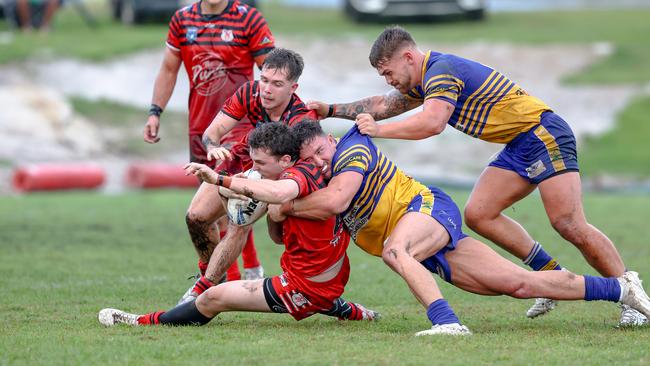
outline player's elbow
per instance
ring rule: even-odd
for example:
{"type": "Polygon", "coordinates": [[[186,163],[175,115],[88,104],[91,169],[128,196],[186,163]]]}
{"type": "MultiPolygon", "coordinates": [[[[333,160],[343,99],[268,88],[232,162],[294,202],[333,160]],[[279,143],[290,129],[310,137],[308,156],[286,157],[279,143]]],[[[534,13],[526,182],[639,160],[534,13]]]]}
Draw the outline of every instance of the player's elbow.
{"type": "Polygon", "coordinates": [[[327,202],[329,202],[327,206],[330,216],[339,214],[345,211],[348,207],[350,203],[351,199],[348,199],[341,194],[338,195],[327,202]]]}

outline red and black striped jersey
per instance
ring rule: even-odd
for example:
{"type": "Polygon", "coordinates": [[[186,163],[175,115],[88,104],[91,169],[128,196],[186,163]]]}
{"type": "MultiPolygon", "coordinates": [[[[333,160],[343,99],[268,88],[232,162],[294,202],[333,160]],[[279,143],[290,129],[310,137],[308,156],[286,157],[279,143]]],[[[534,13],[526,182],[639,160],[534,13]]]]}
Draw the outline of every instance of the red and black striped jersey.
{"type": "Polygon", "coordinates": [[[299,97],[294,93],[291,98],[279,121],[272,121],[261,103],[261,97],[259,89],[259,81],[245,83],[226,101],[222,109],[223,113],[237,120],[241,120],[246,116],[254,127],[259,123],[270,122],[282,122],[291,126],[303,120],[318,120],[317,112],[308,109],[299,97]]]}
{"type": "MultiPolygon", "coordinates": [[[[311,277],[321,273],[336,263],[345,253],[350,242],[350,238],[341,220],[335,215],[326,220],[311,220],[292,216],[288,216],[283,223],[283,240],[286,249],[281,258],[281,266],[284,271],[298,274],[302,277],[311,277]]],[[[293,166],[285,170],[278,179],[290,179],[296,182],[299,188],[298,198],[304,197],[326,186],[321,170],[311,164],[300,161],[293,166]]]]}
{"type": "Polygon", "coordinates": [[[201,13],[200,1],[179,10],[174,14],[170,22],[167,40],[167,46],[171,49],[179,52],[190,82],[189,108],[189,134],[202,134],[209,125],[224,103],[242,84],[253,79],[254,58],[269,52],[274,48],[274,39],[262,14],[256,9],[242,4],[237,0],[229,0],[223,12],[217,15],[205,15],[201,13]]]}

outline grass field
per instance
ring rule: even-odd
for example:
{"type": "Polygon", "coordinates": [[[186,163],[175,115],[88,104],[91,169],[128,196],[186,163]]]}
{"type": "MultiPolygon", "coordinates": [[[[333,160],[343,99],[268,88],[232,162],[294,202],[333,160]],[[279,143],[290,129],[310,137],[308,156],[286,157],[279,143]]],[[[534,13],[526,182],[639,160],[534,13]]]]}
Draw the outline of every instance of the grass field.
{"type": "MultiPolygon", "coordinates": [[[[334,364],[420,364],[429,363],[459,365],[488,364],[543,364],[547,365],[598,364],[644,365],[650,363],[650,329],[614,330],[618,314],[617,307],[609,303],[562,302],[552,314],[532,321],[523,316],[531,302],[500,297],[490,298],[468,294],[443,283],[442,290],[463,321],[475,332],[469,338],[415,338],[412,333],[429,327],[424,313],[401,280],[378,259],[365,254],[353,245],[349,249],[353,270],[345,296],[382,312],[383,318],[379,323],[348,323],[317,316],[297,323],[287,315],[236,313],[223,314],[204,327],[103,328],[95,319],[99,309],[111,306],[138,312],[168,309],[191,283],[185,278],[194,273],[196,260],[184,226],[184,212],[192,191],[166,191],[151,193],[134,193],[112,196],[89,193],[41,194],[0,198],[0,312],[3,326],[0,335],[0,365],[35,365],[120,364],[143,365],[176,364],[296,364],[307,365],[334,364]]],[[[648,196],[587,195],[584,202],[591,222],[608,234],[616,243],[629,268],[639,271],[646,280],[650,274],[650,250],[646,238],[650,200],[648,196]]],[[[574,248],[561,240],[549,227],[538,197],[532,196],[508,212],[523,223],[561,263],[576,272],[593,274],[574,248]]],[[[261,226],[257,227],[257,247],[268,274],[278,274],[280,248],[270,243],[261,226]]],[[[453,196],[462,204],[469,192],[454,192],[453,196]]]]}

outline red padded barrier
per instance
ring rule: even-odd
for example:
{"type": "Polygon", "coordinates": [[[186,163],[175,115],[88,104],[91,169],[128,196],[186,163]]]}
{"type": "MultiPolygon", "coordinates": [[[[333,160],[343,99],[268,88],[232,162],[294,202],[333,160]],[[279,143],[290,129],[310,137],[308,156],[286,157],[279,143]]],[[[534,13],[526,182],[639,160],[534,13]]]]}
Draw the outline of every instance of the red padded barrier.
{"type": "Polygon", "coordinates": [[[194,175],[186,176],[182,165],[155,163],[134,163],[129,166],[126,175],[126,182],[128,186],[135,188],[151,189],[160,188],[195,188],[199,186],[198,180],[194,175]]]}
{"type": "Polygon", "coordinates": [[[102,167],[94,164],[41,164],[39,165],[32,165],[18,168],[14,171],[13,180],[13,187],[18,191],[24,192],[39,191],[68,190],[71,189],[94,189],[99,187],[105,182],[105,173],[102,167]]]}

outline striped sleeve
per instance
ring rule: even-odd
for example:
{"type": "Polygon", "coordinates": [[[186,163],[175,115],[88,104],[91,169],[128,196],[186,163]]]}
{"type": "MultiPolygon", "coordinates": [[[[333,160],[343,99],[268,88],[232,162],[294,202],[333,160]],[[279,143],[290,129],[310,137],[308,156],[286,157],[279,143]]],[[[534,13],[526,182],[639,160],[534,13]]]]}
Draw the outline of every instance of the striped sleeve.
{"type": "Polygon", "coordinates": [[[410,90],[405,94],[404,95],[406,98],[414,100],[420,100],[420,102],[423,98],[423,93],[420,87],[418,86],[416,86],[416,87],[410,90]]]}
{"type": "Polygon", "coordinates": [[[254,8],[249,11],[250,15],[247,20],[247,28],[249,42],[248,43],[250,53],[255,57],[268,53],[275,47],[274,38],[270,30],[266,21],[261,12],[254,8]]]}
{"type": "Polygon", "coordinates": [[[283,171],[279,179],[290,179],[297,183],[299,190],[298,198],[304,197],[325,186],[326,185],[318,183],[323,181],[319,170],[312,165],[302,162],[298,162],[297,164],[283,171]]]}
{"type": "Polygon", "coordinates": [[[172,17],[169,24],[169,28],[166,43],[169,48],[176,51],[180,51],[180,44],[181,46],[180,38],[181,28],[178,14],[178,10],[172,17]]]}
{"type": "Polygon", "coordinates": [[[348,171],[354,171],[363,175],[369,168],[371,160],[371,153],[368,147],[362,144],[355,144],[341,151],[337,157],[333,167],[333,176],[348,171]]]}
{"type": "Polygon", "coordinates": [[[251,82],[247,82],[237,89],[235,93],[225,101],[221,111],[225,114],[239,121],[247,114],[246,102],[248,98],[247,99],[248,92],[251,86],[251,82]]]}
{"type": "Polygon", "coordinates": [[[424,100],[435,98],[444,100],[455,105],[464,87],[464,82],[456,72],[450,62],[446,60],[439,60],[432,65],[426,72],[423,82],[424,100]]]}

